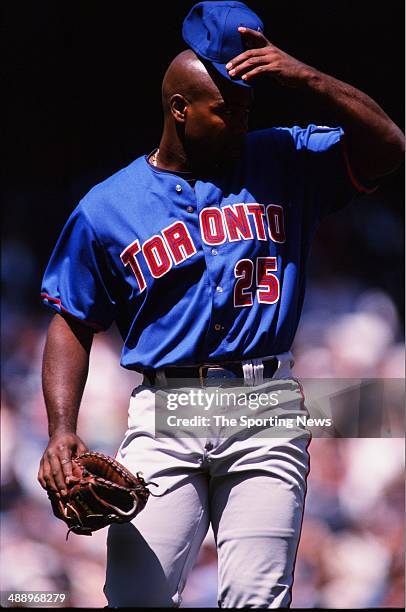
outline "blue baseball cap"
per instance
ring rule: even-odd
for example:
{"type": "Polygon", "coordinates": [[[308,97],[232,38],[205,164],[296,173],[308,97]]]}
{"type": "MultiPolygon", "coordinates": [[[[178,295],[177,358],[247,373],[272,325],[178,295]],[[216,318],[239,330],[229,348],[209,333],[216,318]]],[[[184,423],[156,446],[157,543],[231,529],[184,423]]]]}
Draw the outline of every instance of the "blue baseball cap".
{"type": "Polygon", "coordinates": [[[241,35],[238,31],[238,27],[242,26],[264,32],[264,25],[260,18],[242,2],[230,1],[210,1],[202,1],[193,6],[183,22],[182,36],[185,42],[198,56],[210,62],[221,75],[237,85],[251,87],[251,85],[240,79],[230,77],[225,67],[230,60],[246,50],[241,35]]]}

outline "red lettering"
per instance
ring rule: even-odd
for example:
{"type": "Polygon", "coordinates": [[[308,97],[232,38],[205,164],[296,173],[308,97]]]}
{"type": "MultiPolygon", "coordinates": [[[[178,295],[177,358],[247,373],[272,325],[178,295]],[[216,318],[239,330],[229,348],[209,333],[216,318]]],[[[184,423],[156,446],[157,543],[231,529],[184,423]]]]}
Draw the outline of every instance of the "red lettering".
{"type": "Polygon", "coordinates": [[[120,256],[122,262],[125,266],[129,265],[131,268],[134,274],[138,284],[140,292],[144,291],[146,287],[146,283],[138,262],[136,256],[140,251],[139,240],[136,240],[123,250],[120,256]]]}
{"type": "Polygon", "coordinates": [[[251,288],[253,280],[254,265],[252,261],[248,259],[242,259],[237,262],[234,269],[234,273],[237,280],[234,287],[234,306],[236,307],[253,306],[253,298],[252,291],[248,290],[251,288]]]}
{"type": "Polygon", "coordinates": [[[284,217],[283,208],[278,205],[272,204],[267,207],[266,212],[268,221],[269,233],[271,239],[275,242],[280,243],[284,243],[286,238],[285,234],[284,217]]]}
{"type": "Polygon", "coordinates": [[[221,212],[218,208],[206,208],[201,211],[200,216],[201,235],[204,242],[209,245],[218,245],[224,243],[226,239],[223,218],[221,212]]]}
{"type": "Polygon", "coordinates": [[[161,231],[166,241],[175,263],[178,264],[195,254],[197,252],[190,235],[184,223],[180,222],[175,222],[170,226],[161,231]]]}
{"type": "Polygon", "coordinates": [[[258,302],[261,303],[272,304],[278,301],[279,297],[279,280],[272,272],[277,270],[277,257],[257,257],[257,290],[258,302]]]}
{"type": "Polygon", "coordinates": [[[156,235],[147,240],[143,245],[142,250],[149,269],[151,273],[155,278],[159,278],[168,272],[172,268],[172,263],[164,241],[161,236],[156,235]]]}
{"type": "Polygon", "coordinates": [[[265,230],[264,215],[265,217],[265,206],[262,204],[253,203],[255,204],[247,204],[248,214],[253,215],[254,222],[256,229],[257,236],[259,240],[265,241],[267,240],[265,230]]]}
{"type": "Polygon", "coordinates": [[[223,211],[225,219],[228,236],[231,242],[243,239],[246,240],[253,238],[252,230],[248,220],[247,213],[243,204],[238,204],[234,205],[230,205],[224,206],[223,211]]]}

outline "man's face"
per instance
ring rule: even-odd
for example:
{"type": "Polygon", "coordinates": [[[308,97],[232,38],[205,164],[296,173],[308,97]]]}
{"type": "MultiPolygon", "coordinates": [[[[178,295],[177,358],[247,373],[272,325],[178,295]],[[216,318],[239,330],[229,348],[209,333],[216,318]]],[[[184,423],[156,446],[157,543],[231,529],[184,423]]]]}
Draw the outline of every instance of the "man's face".
{"type": "Polygon", "coordinates": [[[217,164],[237,159],[241,155],[245,138],[248,128],[248,119],[253,100],[252,89],[232,84],[225,79],[220,81],[208,83],[206,88],[194,99],[188,102],[185,125],[185,145],[194,160],[205,165],[217,164]]]}

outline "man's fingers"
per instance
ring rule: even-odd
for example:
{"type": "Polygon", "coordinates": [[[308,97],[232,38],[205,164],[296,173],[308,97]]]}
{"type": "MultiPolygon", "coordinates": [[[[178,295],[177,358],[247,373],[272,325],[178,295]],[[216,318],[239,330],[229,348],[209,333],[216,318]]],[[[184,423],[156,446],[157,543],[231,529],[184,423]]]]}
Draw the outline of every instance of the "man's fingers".
{"type": "Polygon", "coordinates": [[[232,68],[228,71],[231,77],[238,77],[243,74],[253,70],[254,69],[259,66],[262,66],[270,62],[268,59],[262,56],[257,57],[251,57],[234,68],[232,68]]]}
{"type": "Polygon", "coordinates": [[[41,457],[40,465],[38,473],[38,478],[37,476],[38,481],[42,487],[42,488],[46,489],[46,483],[44,478],[43,467],[43,460],[41,457]]]}
{"type": "Polygon", "coordinates": [[[266,46],[270,44],[268,40],[262,32],[241,26],[237,29],[242,34],[244,44],[249,48],[258,48],[266,46]]]}
{"type": "Polygon", "coordinates": [[[265,69],[265,65],[264,65],[256,67],[252,70],[249,71],[242,75],[242,80],[248,80],[252,78],[261,74],[265,69]]]}
{"type": "Polygon", "coordinates": [[[43,462],[42,475],[42,479],[44,483],[44,488],[49,491],[51,491],[58,494],[58,489],[55,482],[54,478],[52,474],[52,469],[50,464],[47,458],[44,458],[43,462]]]}
{"type": "Polygon", "coordinates": [[[60,444],[57,448],[59,459],[65,479],[72,474],[72,468],[71,457],[72,453],[70,448],[69,448],[64,444],[60,444]]]}
{"type": "Polygon", "coordinates": [[[72,462],[70,457],[68,456],[61,456],[60,461],[65,480],[65,482],[67,478],[72,475],[72,462]]]}
{"type": "Polygon", "coordinates": [[[66,486],[64,474],[61,464],[59,456],[55,454],[51,454],[49,458],[50,465],[53,478],[56,486],[58,490],[62,494],[66,494],[66,486]]]}
{"type": "Polygon", "coordinates": [[[259,57],[263,55],[265,50],[262,48],[260,49],[254,49],[246,51],[232,59],[226,64],[226,69],[229,70],[238,66],[249,59],[255,58],[259,57]]]}

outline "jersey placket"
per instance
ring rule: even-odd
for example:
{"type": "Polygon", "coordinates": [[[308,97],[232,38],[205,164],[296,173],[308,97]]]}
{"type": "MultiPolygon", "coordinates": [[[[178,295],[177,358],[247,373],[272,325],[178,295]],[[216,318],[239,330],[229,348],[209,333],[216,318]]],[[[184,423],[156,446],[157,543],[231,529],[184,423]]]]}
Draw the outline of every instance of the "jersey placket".
{"type": "Polygon", "coordinates": [[[205,235],[202,223],[202,212],[206,209],[214,208],[221,209],[222,193],[213,183],[197,181],[195,188],[196,199],[198,208],[200,233],[203,254],[205,259],[207,274],[211,297],[211,316],[206,336],[206,353],[210,353],[213,349],[219,345],[227,333],[227,322],[224,316],[224,308],[226,304],[228,295],[228,290],[223,281],[225,269],[227,264],[225,257],[224,246],[226,238],[222,241],[213,241],[213,244],[209,244],[205,235]]]}

